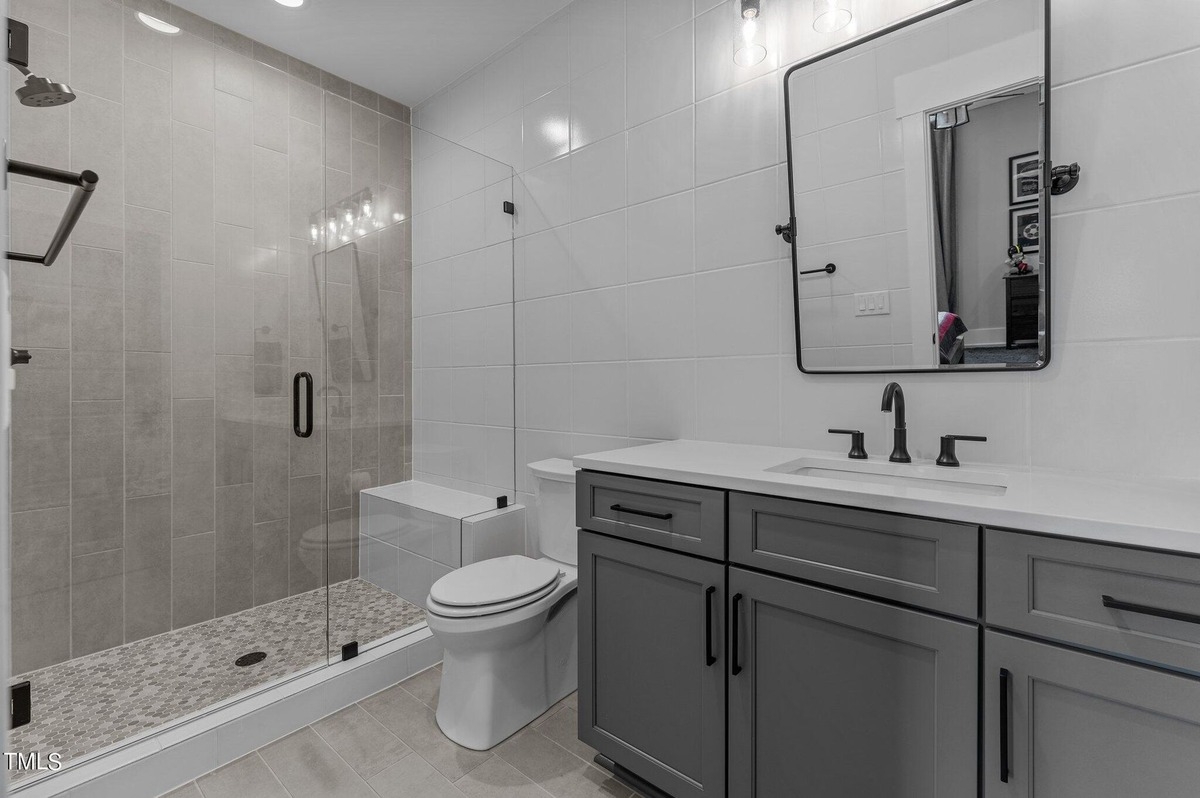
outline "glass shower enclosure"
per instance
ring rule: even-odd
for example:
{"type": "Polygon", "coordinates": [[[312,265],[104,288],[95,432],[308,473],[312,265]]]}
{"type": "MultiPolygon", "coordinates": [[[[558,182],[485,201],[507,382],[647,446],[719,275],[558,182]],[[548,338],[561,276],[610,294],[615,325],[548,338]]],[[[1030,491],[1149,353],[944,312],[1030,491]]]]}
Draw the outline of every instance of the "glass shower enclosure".
{"type": "MultiPolygon", "coordinates": [[[[412,479],[415,461],[442,485],[514,497],[512,290],[512,169],[411,127],[408,108],[160,0],[74,0],[61,15],[43,4],[20,4],[12,12],[30,27],[30,68],[69,84],[77,99],[59,107],[28,107],[10,95],[9,153],[16,160],[98,175],[97,190],[53,266],[10,261],[13,347],[30,351],[30,362],[16,367],[11,436],[11,684],[30,684],[31,722],[9,732],[9,751],[61,755],[68,768],[343,658],[343,647],[397,644],[425,622],[421,606],[365,578],[359,492],[412,479]],[[417,406],[444,388],[491,396],[480,416],[439,420],[440,408],[417,406]],[[414,282],[457,280],[453,302],[414,307],[414,282]],[[166,23],[166,31],[145,24],[139,13],[166,23]],[[414,437],[414,415],[429,420],[414,437]]],[[[65,186],[12,174],[9,185],[11,250],[38,252],[54,234],[70,194],[65,186]]],[[[48,774],[9,770],[17,791],[48,774]]]]}

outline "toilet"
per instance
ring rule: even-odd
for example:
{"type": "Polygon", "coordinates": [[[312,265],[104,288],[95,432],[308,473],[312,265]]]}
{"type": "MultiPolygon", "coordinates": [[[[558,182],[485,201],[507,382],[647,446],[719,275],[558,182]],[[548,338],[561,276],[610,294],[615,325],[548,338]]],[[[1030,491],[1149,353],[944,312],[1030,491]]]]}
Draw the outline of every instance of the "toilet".
{"type": "Polygon", "coordinates": [[[575,469],[569,460],[552,459],[528,464],[533,477],[540,558],[513,555],[476,562],[449,573],[433,584],[426,602],[428,626],[445,650],[436,720],[446,737],[466,748],[485,751],[508,738],[577,688],[577,536],[574,495],[575,469]]]}

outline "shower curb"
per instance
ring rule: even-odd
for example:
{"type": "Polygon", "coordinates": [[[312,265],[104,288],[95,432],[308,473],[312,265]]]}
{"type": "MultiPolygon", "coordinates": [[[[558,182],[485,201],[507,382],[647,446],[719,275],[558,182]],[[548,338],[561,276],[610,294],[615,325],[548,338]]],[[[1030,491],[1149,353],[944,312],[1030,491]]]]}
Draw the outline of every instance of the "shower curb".
{"type": "Polygon", "coordinates": [[[242,698],[237,697],[160,732],[149,732],[141,739],[121,743],[82,762],[10,787],[8,795],[24,798],[129,798],[135,796],[154,798],[401,681],[441,661],[442,649],[426,626],[402,633],[350,660],[318,666],[242,698]]]}

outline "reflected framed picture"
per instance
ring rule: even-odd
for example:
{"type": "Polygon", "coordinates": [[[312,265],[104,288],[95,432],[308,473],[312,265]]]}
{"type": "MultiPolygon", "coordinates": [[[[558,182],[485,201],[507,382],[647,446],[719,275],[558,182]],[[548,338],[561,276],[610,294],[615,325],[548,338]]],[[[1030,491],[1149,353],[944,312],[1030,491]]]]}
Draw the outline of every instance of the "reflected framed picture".
{"type": "Polygon", "coordinates": [[[1021,248],[1024,253],[1029,254],[1040,252],[1040,212],[1037,206],[1010,209],[1010,243],[1021,248]]]}
{"type": "Polygon", "coordinates": [[[1038,200],[1040,189],[1040,167],[1041,161],[1039,151],[1011,157],[1009,161],[1010,179],[1010,190],[1009,205],[1019,205],[1034,202],[1038,200]]]}

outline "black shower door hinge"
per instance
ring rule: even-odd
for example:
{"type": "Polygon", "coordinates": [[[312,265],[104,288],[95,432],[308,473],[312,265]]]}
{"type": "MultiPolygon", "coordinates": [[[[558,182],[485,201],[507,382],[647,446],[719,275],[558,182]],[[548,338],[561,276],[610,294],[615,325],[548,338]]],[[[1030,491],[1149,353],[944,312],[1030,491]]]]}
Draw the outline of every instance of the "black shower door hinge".
{"type": "Polygon", "coordinates": [[[353,641],[342,646],[342,662],[357,657],[359,653],[357,641],[353,641]]]}
{"type": "Polygon", "coordinates": [[[31,722],[32,705],[31,698],[31,684],[29,680],[10,686],[10,715],[9,728],[14,729],[27,724],[31,722]]]}
{"type": "Polygon", "coordinates": [[[515,204],[510,201],[503,201],[503,212],[509,215],[515,215],[515,204]]]}

